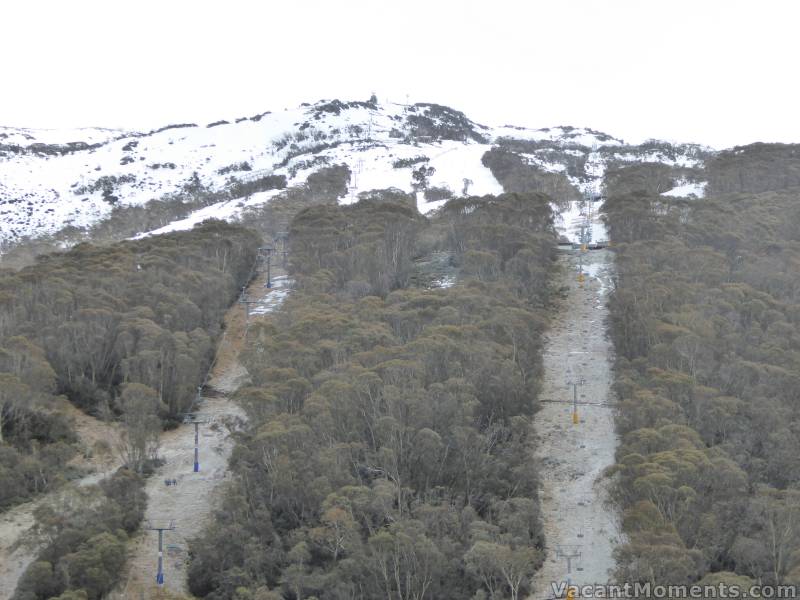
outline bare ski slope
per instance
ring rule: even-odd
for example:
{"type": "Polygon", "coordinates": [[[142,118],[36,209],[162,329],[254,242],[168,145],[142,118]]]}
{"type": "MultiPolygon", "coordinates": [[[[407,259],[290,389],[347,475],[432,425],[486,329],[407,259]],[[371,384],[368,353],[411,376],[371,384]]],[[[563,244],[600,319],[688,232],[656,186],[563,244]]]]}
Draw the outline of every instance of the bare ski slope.
{"type": "Polygon", "coordinates": [[[544,356],[544,385],[541,398],[545,401],[534,419],[537,447],[536,457],[542,482],[540,497],[547,548],[546,561],[534,579],[534,599],[552,598],[551,583],[605,584],[614,565],[612,553],[619,540],[617,515],[607,502],[608,480],[603,478],[603,470],[613,464],[618,438],[615,429],[612,402],[612,345],[606,335],[607,301],[613,270],[613,254],[607,250],[583,252],[585,283],[578,282],[578,251],[565,252],[560,259],[564,267],[562,284],[568,287],[568,294],[550,330],[544,356]],[[585,381],[578,388],[578,400],[592,405],[578,405],[579,424],[572,424],[572,404],[546,401],[573,401],[573,391],[568,382],[585,381]]]}

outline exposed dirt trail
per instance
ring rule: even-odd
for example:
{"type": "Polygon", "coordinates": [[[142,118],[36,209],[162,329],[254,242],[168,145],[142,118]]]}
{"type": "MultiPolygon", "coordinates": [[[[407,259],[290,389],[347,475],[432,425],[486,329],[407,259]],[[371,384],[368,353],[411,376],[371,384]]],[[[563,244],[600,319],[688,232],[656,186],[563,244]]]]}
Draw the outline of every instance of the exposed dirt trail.
{"type": "Polygon", "coordinates": [[[11,597],[23,572],[35,557],[38,544],[33,536],[31,529],[34,524],[33,512],[45,499],[40,499],[13,508],[0,516],[0,600],[6,600],[11,597]]]}
{"type": "Polygon", "coordinates": [[[58,505],[76,495],[79,488],[96,483],[112,473],[121,463],[116,451],[119,440],[117,426],[100,421],[81,412],[65,401],[55,409],[65,414],[71,421],[74,429],[80,440],[81,452],[71,463],[78,468],[90,471],[87,475],[32,501],[22,504],[0,514],[0,600],[7,600],[13,595],[20,577],[37,556],[42,547],[42,541],[36,536],[34,513],[37,508],[48,503],[58,505]]]}
{"type": "MultiPolygon", "coordinates": [[[[544,402],[533,423],[538,440],[536,455],[542,481],[540,496],[547,547],[546,561],[535,577],[533,599],[553,598],[552,582],[570,582],[577,585],[606,583],[614,566],[612,550],[618,544],[619,530],[616,513],[608,504],[608,480],[602,477],[603,470],[613,463],[618,440],[615,429],[613,408],[606,406],[578,405],[579,424],[572,424],[572,404],[544,402]],[[565,555],[572,555],[570,568],[565,555]]],[[[545,347],[543,400],[573,401],[573,388],[567,382],[582,380],[586,382],[578,388],[578,401],[601,405],[612,402],[612,345],[606,334],[607,302],[613,271],[613,254],[607,250],[582,252],[585,283],[578,283],[578,251],[564,252],[561,258],[564,269],[561,280],[569,290],[560,313],[556,316],[545,347]]]]}

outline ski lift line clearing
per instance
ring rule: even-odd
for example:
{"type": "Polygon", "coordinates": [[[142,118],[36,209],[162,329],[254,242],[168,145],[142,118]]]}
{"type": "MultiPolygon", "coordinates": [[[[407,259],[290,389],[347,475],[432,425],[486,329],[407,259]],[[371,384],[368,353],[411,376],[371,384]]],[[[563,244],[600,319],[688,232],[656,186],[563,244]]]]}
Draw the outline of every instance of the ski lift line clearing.
{"type": "MultiPolygon", "coordinates": [[[[619,406],[619,403],[611,402],[596,402],[580,401],[580,399],[577,403],[578,405],[591,406],[596,406],[610,408],[615,408],[619,406]]],[[[539,399],[538,402],[549,403],[558,403],[572,405],[576,403],[571,400],[543,399],[539,399]]]]}

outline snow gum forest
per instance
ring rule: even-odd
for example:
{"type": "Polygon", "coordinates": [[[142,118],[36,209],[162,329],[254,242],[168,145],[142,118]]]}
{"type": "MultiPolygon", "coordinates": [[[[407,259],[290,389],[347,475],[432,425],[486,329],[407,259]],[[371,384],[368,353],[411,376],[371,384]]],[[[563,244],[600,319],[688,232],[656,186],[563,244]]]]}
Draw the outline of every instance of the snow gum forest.
{"type": "Polygon", "coordinates": [[[43,130],[0,127],[0,600],[187,598],[215,600],[493,600],[554,597],[550,582],[775,585],[800,585],[800,145],[761,144],[725,149],[652,140],[636,145],[592,129],[567,126],[539,129],[478,124],[454,108],[433,104],[382,104],[374,97],[366,101],[328,100],[227,121],[173,124],[148,132],[103,129],[43,130]]]}

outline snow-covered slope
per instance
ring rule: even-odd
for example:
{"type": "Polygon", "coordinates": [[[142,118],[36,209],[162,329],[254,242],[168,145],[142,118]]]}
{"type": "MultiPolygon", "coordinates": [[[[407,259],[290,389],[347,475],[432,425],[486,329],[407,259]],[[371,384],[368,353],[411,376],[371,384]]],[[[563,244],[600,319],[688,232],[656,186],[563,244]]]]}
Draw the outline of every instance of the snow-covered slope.
{"type": "Polygon", "coordinates": [[[607,134],[586,128],[577,128],[569,126],[563,126],[548,128],[532,129],[516,126],[507,125],[493,129],[494,137],[534,141],[548,141],[566,145],[577,145],[591,148],[602,146],[624,146],[623,140],[615,138],[607,134]]]}
{"type": "MultiPolygon", "coordinates": [[[[144,205],[150,201],[205,194],[205,205],[189,216],[150,233],[188,228],[208,217],[236,219],[244,209],[270,201],[280,190],[263,191],[237,197],[236,185],[273,176],[285,177],[287,186],[303,185],[308,176],[326,165],[347,164],[351,174],[348,192],[340,201],[350,203],[369,190],[394,188],[417,195],[419,209],[425,213],[440,206],[448,195],[500,194],[502,187],[480,160],[496,144],[519,143],[529,144],[520,155],[539,170],[565,174],[572,184],[585,193],[598,190],[607,165],[636,161],[689,165],[698,163],[689,153],[669,155],[625,145],[623,141],[593,130],[565,126],[539,130],[507,126],[491,128],[474,123],[458,111],[433,104],[401,105],[333,100],[239,119],[208,124],[177,124],[147,133],[102,129],[54,130],[0,128],[0,245],[56,232],[66,227],[86,228],[107,218],[115,207],[144,205]]],[[[569,220],[576,209],[572,204],[563,219],[569,220]]]]}
{"type": "Polygon", "coordinates": [[[57,129],[33,129],[6,127],[0,126],[0,144],[19,146],[24,148],[36,144],[56,144],[65,145],[73,143],[93,145],[107,142],[111,140],[129,135],[134,132],[119,129],[97,128],[57,129]]]}

